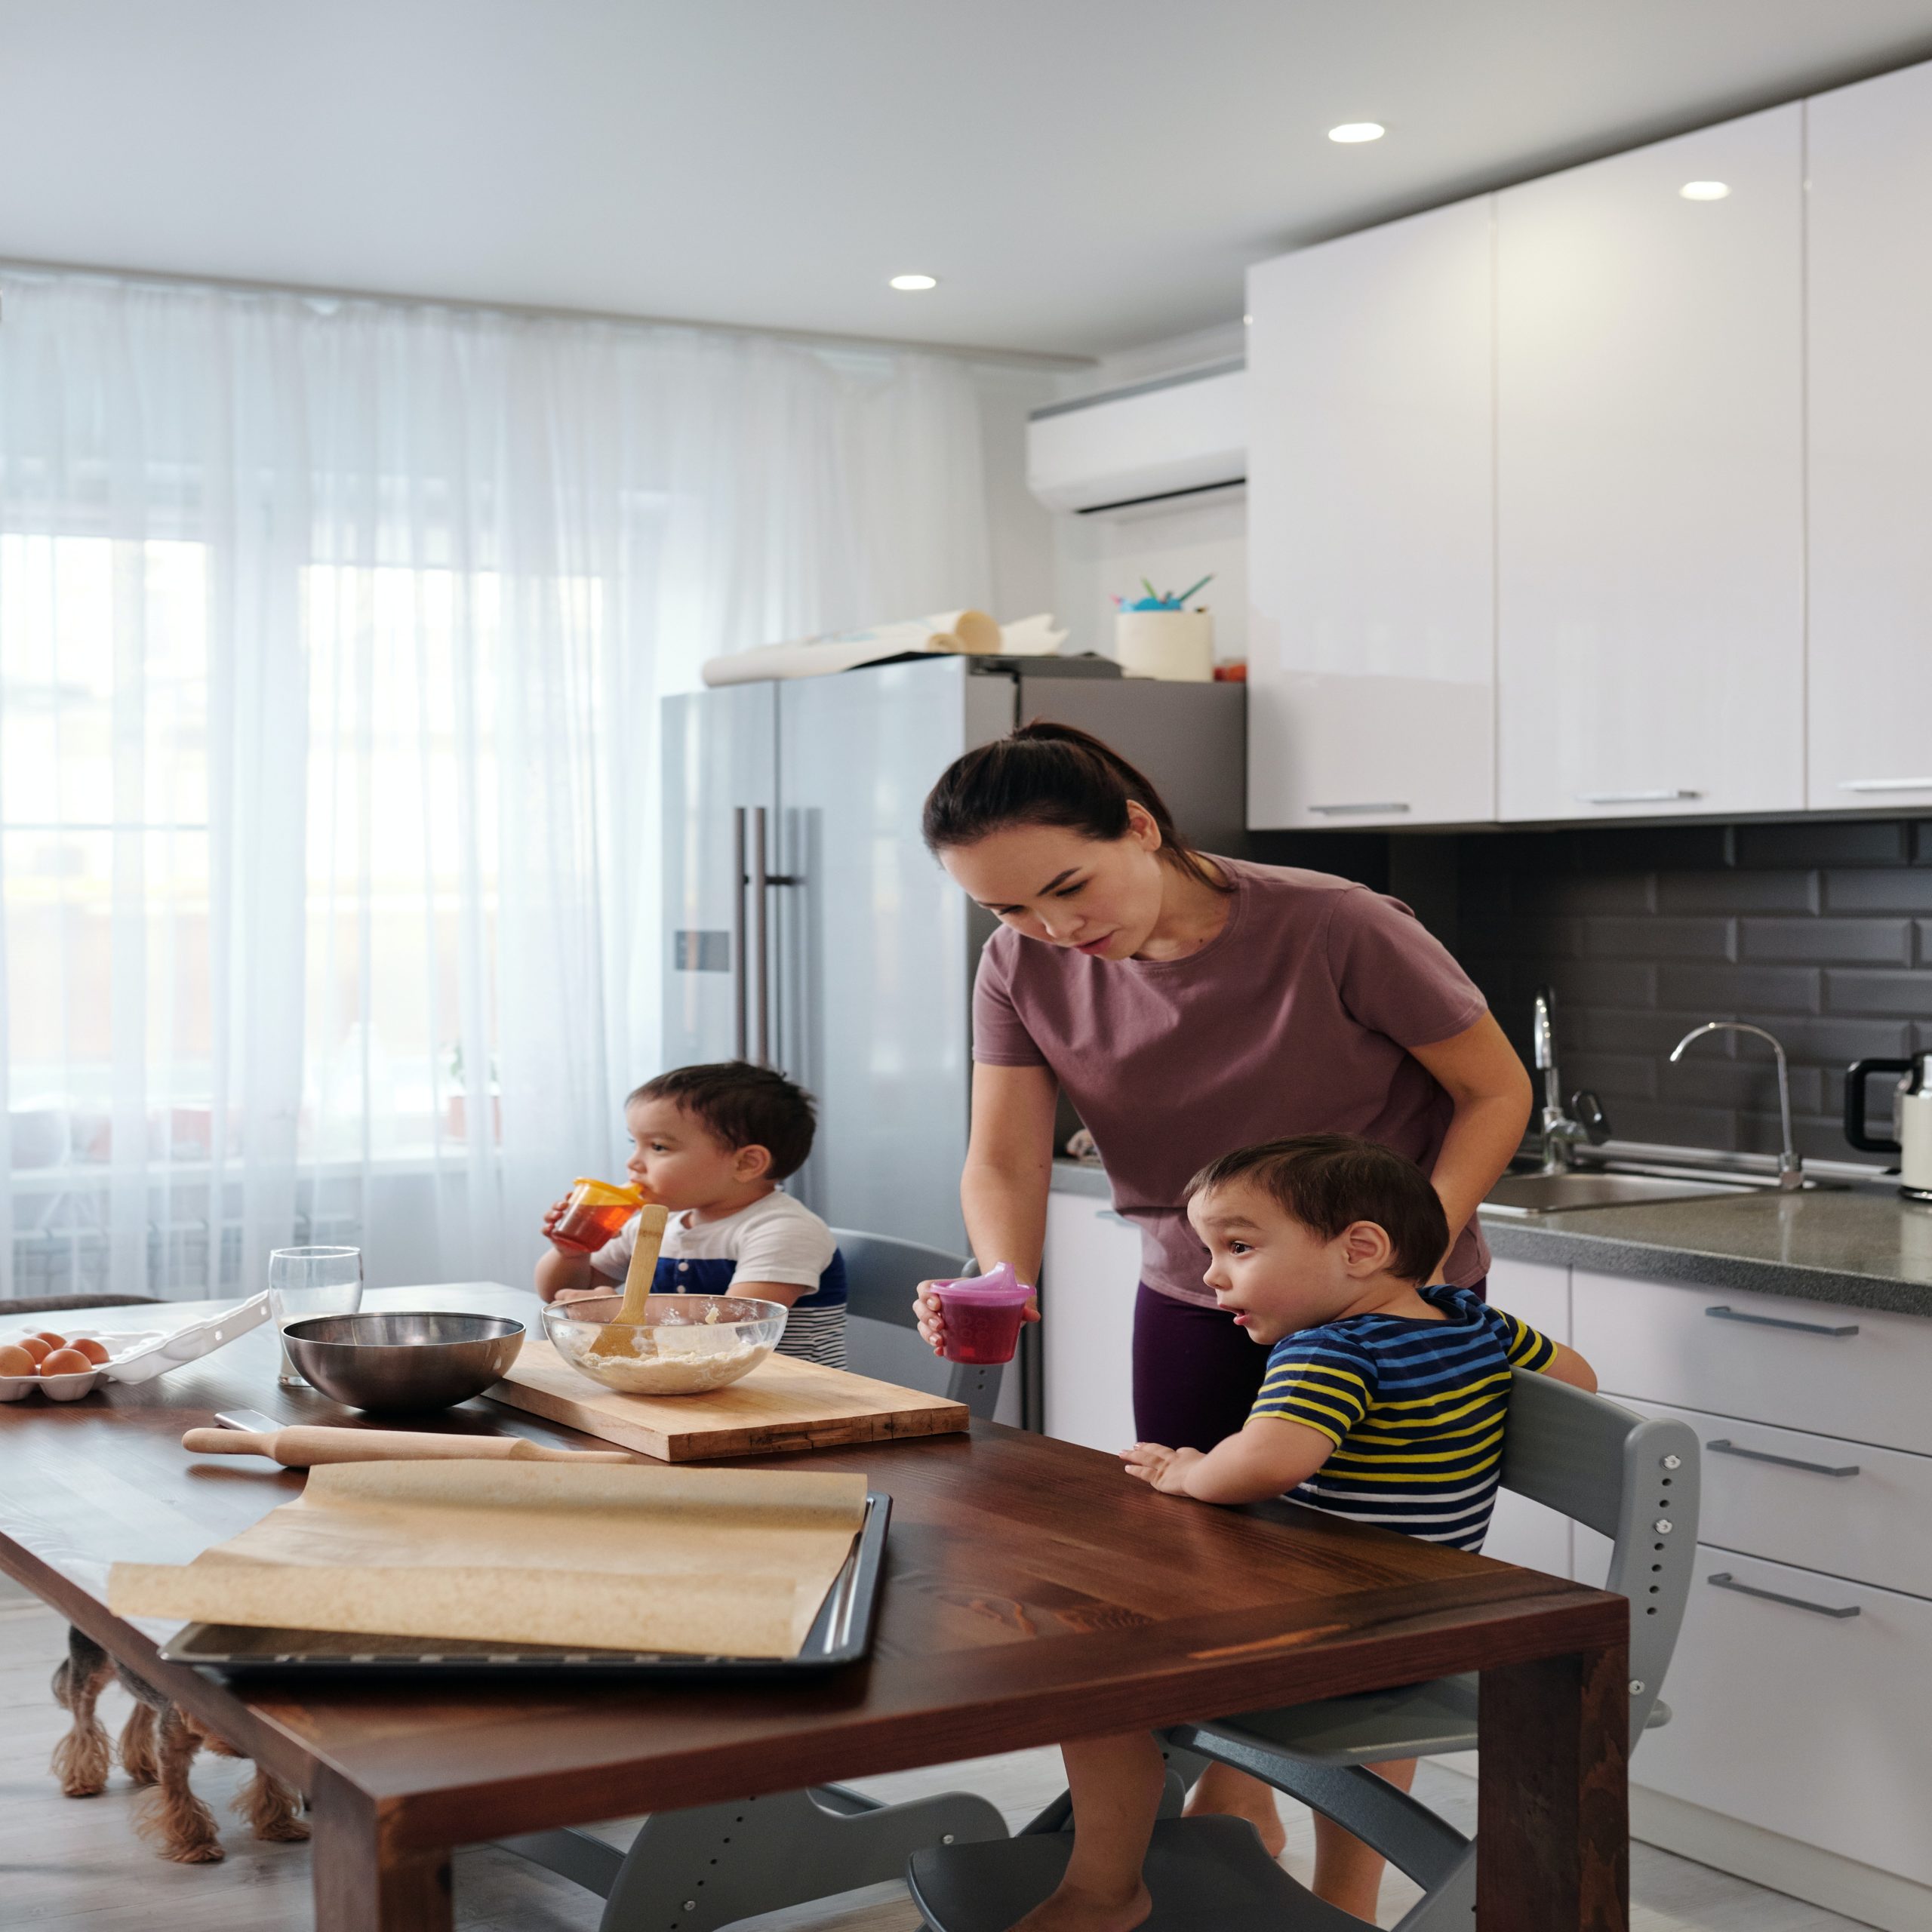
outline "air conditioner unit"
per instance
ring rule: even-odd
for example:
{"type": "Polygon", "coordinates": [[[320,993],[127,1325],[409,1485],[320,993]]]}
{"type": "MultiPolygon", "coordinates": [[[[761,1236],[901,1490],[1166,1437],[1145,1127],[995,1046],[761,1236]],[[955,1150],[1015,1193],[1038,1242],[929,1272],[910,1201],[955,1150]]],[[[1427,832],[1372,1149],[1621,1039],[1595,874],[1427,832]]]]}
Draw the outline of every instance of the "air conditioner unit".
{"type": "Polygon", "coordinates": [[[1028,481],[1035,497],[1051,509],[1093,515],[1228,488],[1245,481],[1247,437],[1245,365],[1232,361],[1043,408],[1031,413],[1028,434],[1028,481]]]}

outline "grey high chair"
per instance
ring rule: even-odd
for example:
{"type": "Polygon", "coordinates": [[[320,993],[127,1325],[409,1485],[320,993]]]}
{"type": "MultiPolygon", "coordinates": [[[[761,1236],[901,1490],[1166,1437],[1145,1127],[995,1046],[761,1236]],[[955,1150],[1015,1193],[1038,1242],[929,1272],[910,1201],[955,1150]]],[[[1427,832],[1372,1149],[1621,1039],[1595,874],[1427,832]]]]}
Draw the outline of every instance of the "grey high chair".
{"type": "MultiPolygon", "coordinates": [[[[580,1829],[558,1829],[500,1841],[508,1848],[605,1897],[599,1932],[710,1932],[743,1918],[901,1876],[909,1857],[921,1848],[1006,1836],[1002,1815],[982,1797],[954,1792],[891,1805],[835,1786],[650,1815],[626,1850],[580,1829]]],[[[939,1362],[918,1339],[912,1299],[919,1281],[970,1273],[965,1258],[909,1241],[843,1229],[834,1231],[846,1264],[849,1299],[848,1361],[854,1371],[905,1383],[944,1382],[943,1391],[981,1417],[990,1417],[999,1393],[1001,1370],[939,1362]]]]}
{"type": "MultiPolygon", "coordinates": [[[[1478,1678],[1468,1675],[1179,1727],[1164,1734],[1170,1785],[1145,1869],[1155,1906],[1143,1932],[1361,1932],[1362,1921],[1317,1899],[1269,1858],[1251,1826],[1229,1817],[1179,1817],[1183,1787],[1211,1760],[1235,1767],[1309,1804],[1373,1846],[1423,1888],[1424,1896],[1398,1922],[1398,1932],[1473,1932],[1476,1845],[1436,1814],[1366,1768],[1377,1762],[1470,1750],[1478,1746],[1478,1678]]],[[[1658,1694],[1676,1641],[1692,1577],[1697,1521],[1700,1446],[1691,1428],[1678,1420],[1642,1419],[1607,1399],[1521,1371],[1514,1374],[1501,1483],[1613,1540],[1607,1588],[1630,1599],[1630,1737],[1668,1721],[1658,1694]]],[[[1070,1807],[1063,1798],[1009,1841],[928,1849],[912,1857],[907,1873],[915,1901],[933,1932],[1001,1932],[1051,1892],[1063,1872],[1070,1844],[1070,1807]]]]}
{"type": "Polygon", "coordinates": [[[924,1280],[952,1278],[973,1272],[973,1260],[917,1243],[848,1229],[832,1230],[846,1264],[848,1299],[848,1361],[854,1371],[910,1386],[928,1387],[961,1403],[979,1420],[992,1420],[1001,1392],[1002,1367],[939,1361],[919,1339],[912,1302],[913,1287],[924,1280]]]}

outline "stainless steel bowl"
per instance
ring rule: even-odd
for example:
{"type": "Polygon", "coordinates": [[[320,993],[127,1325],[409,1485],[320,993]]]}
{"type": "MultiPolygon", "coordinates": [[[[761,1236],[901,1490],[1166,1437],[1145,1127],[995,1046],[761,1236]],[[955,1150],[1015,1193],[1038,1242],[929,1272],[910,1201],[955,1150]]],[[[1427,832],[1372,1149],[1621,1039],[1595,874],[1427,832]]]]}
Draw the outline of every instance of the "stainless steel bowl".
{"type": "Polygon", "coordinates": [[[365,1313],[312,1317],[289,1324],[281,1336],[294,1366],[318,1389],[348,1406],[376,1413],[424,1412],[444,1408],[475,1396],[502,1377],[517,1358],[525,1334],[522,1323],[510,1319],[468,1313],[365,1313]]]}

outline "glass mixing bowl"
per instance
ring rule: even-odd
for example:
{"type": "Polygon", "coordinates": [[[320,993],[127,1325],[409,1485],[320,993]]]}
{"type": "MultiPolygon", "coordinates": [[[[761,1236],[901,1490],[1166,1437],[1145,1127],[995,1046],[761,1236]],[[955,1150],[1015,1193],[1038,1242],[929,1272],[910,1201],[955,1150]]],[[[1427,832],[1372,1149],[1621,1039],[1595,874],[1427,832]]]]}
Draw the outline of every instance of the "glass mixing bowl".
{"type": "Polygon", "coordinates": [[[623,1296],[616,1293],[546,1306],[543,1313],[546,1334],[564,1359],[584,1375],[619,1392],[655,1396],[700,1394],[728,1386],[749,1373],[771,1355],[783,1331],[789,1310],[782,1305],[761,1300],[706,1295],[652,1294],[641,1324],[617,1322],[623,1296]],[[612,1334],[620,1337],[621,1346],[606,1354],[593,1348],[599,1337],[612,1334]]]}

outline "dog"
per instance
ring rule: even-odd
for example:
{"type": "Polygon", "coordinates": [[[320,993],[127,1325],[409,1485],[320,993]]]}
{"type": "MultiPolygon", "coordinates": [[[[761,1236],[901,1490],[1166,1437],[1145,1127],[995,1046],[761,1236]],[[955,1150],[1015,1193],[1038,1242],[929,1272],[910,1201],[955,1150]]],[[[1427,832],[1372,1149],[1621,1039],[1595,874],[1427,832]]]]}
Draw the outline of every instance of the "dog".
{"type": "MultiPolygon", "coordinates": [[[[135,1785],[146,1788],[136,1812],[136,1829],[168,1859],[186,1864],[218,1862],[224,1857],[213,1813],[190,1788],[189,1775],[194,1756],[203,1746],[220,1756],[241,1757],[240,1752],[77,1629],[69,1627],[68,1655],[54,1672],[52,1687],[55,1701],[72,1715],[72,1727],[54,1750],[51,1767],[65,1795],[77,1798],[97,1795],[105,1789],[115,1750],[96,1712],[99,1696],[116,1678],[136,1701],[118,1743],[119,1761],[135,1785]]],[[[233,1803],[258,1839],[287,1842],[306,1840],[310,1832],[301,1818],[300,1795],[269,1770],[258,1766],[233,1803]]]]}

